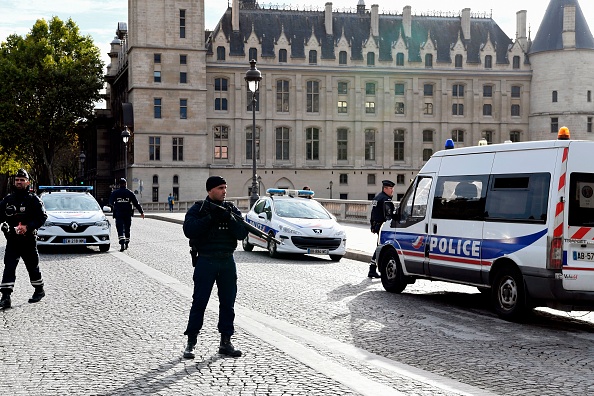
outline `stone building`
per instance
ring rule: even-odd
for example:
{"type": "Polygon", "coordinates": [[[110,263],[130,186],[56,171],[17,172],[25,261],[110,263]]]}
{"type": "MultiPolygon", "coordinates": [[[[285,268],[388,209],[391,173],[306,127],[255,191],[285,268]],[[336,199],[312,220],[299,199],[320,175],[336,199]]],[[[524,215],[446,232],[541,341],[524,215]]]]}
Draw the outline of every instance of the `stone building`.
{"type": "MultiPolygon", "coordinates": [[[[592,117],[591,89],[594,77],[587,69],[594,52],[594,42],[577,0],[552,0],[533,43],[527,33],[525,9],[517,12],[516,38],[510,39],[488,14],[473,13],[468,7],[459,13],[414,14],[409,5],[400,12],[380,11],[377,4],[367,8],[362,0],[352,9],[335,10],[329,2],[321,9],[291,9],[259,5],[255,0],[234,0],[212,32],[204,30],[204,0],[129,0],[129,22],[118,24],[118,36],[113,40],[108,74],[110,105],[116,123],[114,140],[126,125],[133,132],[128,147],[129,182],[142,202],[165,201],[170,191],[181,201],[202,198],[206,177],[217,173],[228,180],[230,196],[248,196],[252,182],[252,155],[256,155],[260,192],[270,187],[300,188],[308,184],[320,198],[368,199],[380,191],[383,178],[396,181],[395,195],[403,195],[410,180],[434,152],[443,148],[445,140],[451,137],[457,146],[475,145],[482,137],[490,143],[554,138],[553,129],[565,124],[571,128],[574,138],[590,138],[592,117]],[[256,129],[252,134],[252,102],[244,78],[253,58],[263,76],[255,107],[256,129]],[[256,151],[252,154],[252,137],[256,137],[256,151]]],[[[121,143],[114,176],[123,174],[123,147],[121,143]]]]}

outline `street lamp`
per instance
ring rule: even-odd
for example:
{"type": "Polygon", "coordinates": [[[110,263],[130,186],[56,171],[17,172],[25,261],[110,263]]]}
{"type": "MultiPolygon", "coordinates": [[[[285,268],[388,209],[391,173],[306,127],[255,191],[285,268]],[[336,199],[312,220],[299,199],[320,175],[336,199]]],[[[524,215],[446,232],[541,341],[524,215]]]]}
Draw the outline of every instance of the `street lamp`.
{"type": "Polygon", "coordinates": [[[251,103],[253,119],[252,128],[252,169],[253,173],[252,178],[252,184],[250,200],[250,207],[252,207],[258,199],[258,189],[256,169],[256,119],[255,113],[256,95],[259,89],[260,82],[262,79],[261,72],[256,67],[256,62],[253,58],[250,62],[250,69],[246,72],[245,79],[248,91],[252,93],[251,103]]]}
{"type": "Polygon", "coordinates": [[[121,133],[121,136],[125,147],[124,156],[125,161],[124,172],[124,177],[127,181],[127,146],[129,139],[131,135],[128,127],[126,125],[124,129],[121,133]]]}
{"type": "Polygon", "coordinates": [[[84,173],[84,163],[86,159],[86,156],[82,150],[79,156],[80,168],[80,173],[79,175],[81,183],[82,184],[84,173]]]}
{"type": "Polygon", "coordinates": [[[333,181],[329,181],[329,187],[328,187],[330,195],[330,199],[332,199],[332,193],[333,181]]]}

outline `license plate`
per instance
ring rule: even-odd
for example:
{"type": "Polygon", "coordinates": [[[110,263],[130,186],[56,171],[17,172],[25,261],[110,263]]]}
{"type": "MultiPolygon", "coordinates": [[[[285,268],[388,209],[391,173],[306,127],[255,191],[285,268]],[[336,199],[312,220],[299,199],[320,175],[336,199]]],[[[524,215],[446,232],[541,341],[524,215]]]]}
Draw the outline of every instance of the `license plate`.
{"type": "Polygon", "coordinates": [[[308,249],[308,253],[311,254],[328,254],[329,252],[329,250],[327,249],[308,249]]]}
{"type": "Polygon", "coordinates": [[[65,244],[84,244],[86,243],[86,239],[82,238],[67,238],[63,240],[64,245],[65,244]]]}
{"type": "Polygon", "coordinates": [[[593,252],[573,251],[573,260],[586,261],[594,261],[594,252],[593,252]]]}

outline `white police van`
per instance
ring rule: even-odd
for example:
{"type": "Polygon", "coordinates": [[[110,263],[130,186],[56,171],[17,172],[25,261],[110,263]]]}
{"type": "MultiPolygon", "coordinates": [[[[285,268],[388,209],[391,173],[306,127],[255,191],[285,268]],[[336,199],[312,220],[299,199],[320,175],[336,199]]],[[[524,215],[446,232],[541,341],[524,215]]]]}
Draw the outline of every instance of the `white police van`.
{"type": "Polygon", "coordinates": [[[490,293],[493,306],[499,316],[508,320],[519,320],[531,308],[542,306],[565,310],[594,310],[594,159],[594,141],[553,140],[497,144],[439,151],[435,153],[420,171],[388,221],[382,226],[377,254],[383,287],[389,292],[400,293],[416,279],[439,280],[475,286],[483,292],[490,293]]]}

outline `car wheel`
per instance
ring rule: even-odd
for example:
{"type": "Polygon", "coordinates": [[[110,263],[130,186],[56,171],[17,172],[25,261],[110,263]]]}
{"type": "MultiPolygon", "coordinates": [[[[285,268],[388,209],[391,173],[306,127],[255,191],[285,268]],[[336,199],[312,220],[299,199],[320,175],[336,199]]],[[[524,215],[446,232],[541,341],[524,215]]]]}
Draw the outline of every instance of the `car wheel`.
{"type": "Polygon", "coordinates": [[[407,284],[406,278],[403,274],[397,254],[394,250],[389,250],[381,256],[380,265],[379,264],[382,285],[386,291],[393,293],[401,293],[405,288],[407,284]]]}
{"type": "Polygon", "coordinates": [[[277,244],[270,238],[274,237],[274,234],[273,233],[269,233],[270,237],[267,243],[267,249],[271,258],[275,258],[278,257],[277,248],[277,244]]]}
{"type": "Polygon", "coordinates": [[[330,259],[333,261],[337,262],[341,260],[343,256],[341,255],[330,255],[330,259]]]}
{"type": "Polygon", "coordinates": [[[522,276],[519,270],[515,268],[503,268],[496,273],[492,288],[491,297],[493,306],[498,316],[505,320],[512,321],[517,321],[524,317],[528,310],[526,299],[525,289],[522,276]]]}
{"type": "Polygon", "coordinates": [[[254,245],[250,243],[249,242],[248,240],[249,236],[246,236],[242,241],[242,246],[244,251],[248,251],[249,252],[253,251],[254,245]]]}
{"type": "Polygon", "coordinates": [[[105,252],[109,251],[110,247],[110,244],[102,244],[104,245],[99,245],[99,251],[101,252],[105,252]]]}

